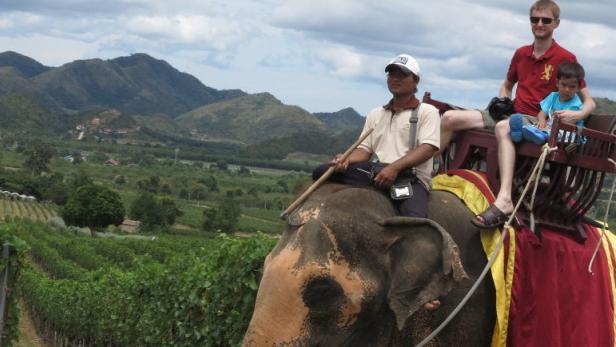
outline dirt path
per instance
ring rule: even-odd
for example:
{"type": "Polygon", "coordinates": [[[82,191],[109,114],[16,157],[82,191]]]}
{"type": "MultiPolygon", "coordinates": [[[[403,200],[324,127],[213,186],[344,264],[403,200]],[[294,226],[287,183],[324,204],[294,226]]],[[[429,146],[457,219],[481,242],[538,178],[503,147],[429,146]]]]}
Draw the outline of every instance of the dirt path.
{"type": "Polygon", "coordinates": [[[21,314],[18,327],[19,331],[19,339],[14,346],[17,347],[51,347],[44,342],[44,341],[38,334],[36,330],[33,322],[27,310],[26,310],[22,301],[19,302],[21,314]]]}

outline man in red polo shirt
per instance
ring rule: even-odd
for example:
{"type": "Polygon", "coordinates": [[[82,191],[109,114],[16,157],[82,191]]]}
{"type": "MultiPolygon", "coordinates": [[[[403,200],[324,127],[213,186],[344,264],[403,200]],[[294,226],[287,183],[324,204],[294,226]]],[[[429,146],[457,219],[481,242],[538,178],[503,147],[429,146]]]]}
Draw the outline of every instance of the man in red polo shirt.
{"type": "MultiPolygon", "coordinates": [[[[553,33],[560,23],[560,9],[553,0],[538,0],[530,7],[530,19],[534,42],[530,45],[517,49],[513,57],[505,80],[499,90],[499,97],[511,97],[514,85],[518,84],[513,105],[516,113],[534,116],[538,115],[540,101],[551,92],[556,90],[556,71],[561,63],[567,61],[577,62],[575,55],[558,45],[553,38],[553,33]]],[[[448,145],[454,131],[477,128],[494,129],[497,138],[500,181],[500,189],[494,203],[471,221],[480,228],[493,228],[502,225],[513,210],[511,191],[515,161],[515,147],[509,135],[510,130],[508,119],[496,123],[486,110],[454,110],[444,113],[441,122],[441,152],[448,145]]],[[[580,92],[584,104],[581,111],[565,110],[557,115],[565,122],[573,124],[578,120],[586,118],[596,108],[586,84],[583,80],[580,92]]]]}

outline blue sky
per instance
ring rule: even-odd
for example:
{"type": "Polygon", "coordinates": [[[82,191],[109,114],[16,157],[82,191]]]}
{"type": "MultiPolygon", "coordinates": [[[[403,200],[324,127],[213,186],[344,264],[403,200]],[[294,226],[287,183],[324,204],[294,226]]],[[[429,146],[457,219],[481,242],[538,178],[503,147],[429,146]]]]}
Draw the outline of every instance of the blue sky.
{"type": "MultiPolygon", "coordinates": [[[[221,89],[238,88],[250,93],[269,91],[286,104],[297,105],[311,112],[331,112],[351,106],[364,116],[371,109],[386,102],[390,96],[385,86],[384,65],[398,53],[410,53],[419,61],[423,73],[418,95],[429,89],[435,98],[468,107],[482,107],[496,94],[515,48],[533,41],[527,16],[530,2],[491,0],[459,0],[449,1],[427,0],[384,0],[378,1],[350,0],[264,0],[260,1],[196,0],[116,0],[96,1],[74,0],[0,0],[0,51],[12,50],[31,57],[48,66],[59,66],[77,59],[103,58],[108,59],[140,52],[165,60],[178,69],[193,75],[210,87],[221,89]]],[[[616,100],[616,20],[616,0],[559,1],[562,21],[554,36],[559,43],[574,52],[587,71],[587,81],[592,94],[616,100]]]]}

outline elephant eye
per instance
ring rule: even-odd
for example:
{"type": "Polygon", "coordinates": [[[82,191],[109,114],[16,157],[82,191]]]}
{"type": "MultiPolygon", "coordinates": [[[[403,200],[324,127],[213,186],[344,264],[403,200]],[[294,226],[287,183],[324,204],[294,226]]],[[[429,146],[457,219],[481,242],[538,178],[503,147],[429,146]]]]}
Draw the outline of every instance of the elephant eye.
{"type": "Polygon", "coordinates": [[[287,226],[292,229],[295,230],[306,224],[306,221],[304,221],[298,218],[291,218],[289,215],[286,220],[287,222],[287,226]]]}
{"type": "Polygon", "coordinates": [[[308,280],[304,288],[302,296],[305,305],[313,313],[337,311],[345,301],[344,291],[339,283],[333,278],[329,276],[325,276],[323,277],[317,277],[308,280]]]}

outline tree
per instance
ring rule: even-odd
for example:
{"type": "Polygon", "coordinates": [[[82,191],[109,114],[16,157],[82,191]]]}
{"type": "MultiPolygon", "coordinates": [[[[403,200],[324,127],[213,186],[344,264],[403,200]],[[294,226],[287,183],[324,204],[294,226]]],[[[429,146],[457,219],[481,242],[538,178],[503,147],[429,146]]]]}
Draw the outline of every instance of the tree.
{"type": "Polygon", "coordinates": [[[226,161],[222,160],[218,160],[215,164],[215,166],[218,170],[223,171],[227,171],[228,169],[228,165],[226,161]]]}
{"type": "Polygon", "coordinates": [[[25,150],[27,157],[23,165],[27,170],[31,171],[32,175],[37,176],[44,172],[48,172],[49,168],[48,166],[51,159],[54,155],[55,151],[50,145],[38,140],[34,140],[36,141],[31,142],[29,146],[25,150]]]}
{"type": "Polygon", "coordinates": [[[79,188],[80,187],[94,184],[93,180],[91,179],[83,169],[82,169],[77,172],[72,174],[72,180],[71,185],[73,190],[75,190],[79,188]]]}
{"type": "Polygon", "coordinates": [[[202,213],[203,218],[202,227],[203,229],[209,231],[213,231],[217,229],[216,226],[217,225],[216,218],[216,214],[217,212],[215,208],[207,208],[203,210],[203,215],[202,213]]]}
{"type": "Polygon", "coordinates": [[[214,176],[210,175],[198,179],[197,182],[201,183],[207,187],[210,191],[214,192],[218,192],[219,190],[216,178],[214,176]]]}
{"type": "Polygon", "coordinates": [[[127,180],[125,176],[123,175],[118,175],[114,177],[114,183],[117,185],[125,185],[127,182],[127,180]]]}
{"type": "Polygon", "coordinates": [[[191,197],[196,200],[205,200],[207,196],[207,191],[205,187],[201,185],[194,186],[191,192],[191,197]]]}
{"type": "Polygon", "coordinates": [[[64,181],[64,176],[57,172],[50,175],[39,176],[36,182],[37,187],[40,192],[39,198],[45,200],[49,200],[59,205],[64,205],[68,200],[70,196],[70,190],[68,185],[64,181]]]}
{"type": "Polygon", "coordinates": [[[236,228],[241,214],[241,209],[237,201],[230,197],[227,197],[222,199],[216,208],[206,209],[203,212],[203,217],[204,219],[202,225],[203,229],[210,231],[218,230],[230,232],[236,228]]]}
{"type": "Polygon", "coordinates": [[[246,166],[242,165],[241,165],[238,171],[238,175],[243,176],[249,176],[251,175],[251,171],[246,166]]]}
{"type": "Polygon", "coordinates": [[[135,199],[131,205],[129,215],[130,217],[141,221],[141,226],[146,229],[150,229],[159,228],[166,229],[174,224],[177,217],[181,216],[183,213],[176,207],[175,203],[172,199],[166,198],[158,199],[154,194],[147,192],[143,192],[135,199]]]}
{"type": "Polygon", "coordinates": [[[153,193],[158,193],[160,188],[160,177],[158,176],[151,176],[150,178],[146,180],[146,179],[138,181],[137,184],[139,190],[145,191],[153,193]]]}
{"type": "Polygon", "coordinates": [[[163,217],[163,227],[172,226],[175,222],[176,218],[182,216],[183,212],[178,208],[173,200],[169,198],[162,198],[159,203],[161,209],[161,213],[163,217]]]}
{"type": "Polygon", "coordinates": [[[73,160],[72,163],[76,165],[76,164],[80,164],[83,160],[80,152],[76,151],[72,153],[73,160]]]}
{"type": "Polygon", "coordinates": [[[160,192],[163,193],[171,195],[172,193],[172,191],[170,185],[167,183],[163,183],[160,188],[160,192]]]}
{"type": "Polygon", "coordinates": [[[85,226],[95,229],[101,229],[111,224],[116,225],[121,224],[124,218],[125,210],[120,197],[118,193],[104,186],[95,184],[87,184],[74,190],[66,204],[61,208],[60,213],[65,222],[70,225],[85,226]]]}
{"type": "Polygon", "coordinates": [[[281,179],[276,182],[276,183],[280,188],[282,193],[289,193],[290,191],[287,181],[281,179]]]}

